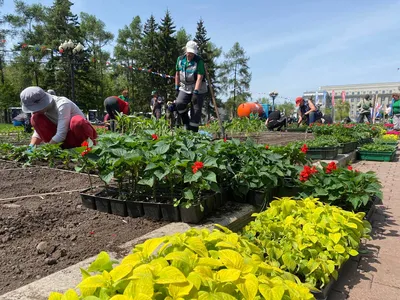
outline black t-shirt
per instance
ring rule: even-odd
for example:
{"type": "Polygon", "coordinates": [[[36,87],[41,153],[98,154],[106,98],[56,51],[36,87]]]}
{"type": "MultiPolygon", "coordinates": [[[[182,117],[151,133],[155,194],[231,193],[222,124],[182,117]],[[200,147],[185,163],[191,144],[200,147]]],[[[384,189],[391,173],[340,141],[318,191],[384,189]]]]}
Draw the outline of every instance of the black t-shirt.
{"type": "Polygon", "coordinates": [[[280,113],[280,111],[278,110],[274,111],[272,111],[268,116],[269,121],[277,121],[281,118],[280,113]]]}

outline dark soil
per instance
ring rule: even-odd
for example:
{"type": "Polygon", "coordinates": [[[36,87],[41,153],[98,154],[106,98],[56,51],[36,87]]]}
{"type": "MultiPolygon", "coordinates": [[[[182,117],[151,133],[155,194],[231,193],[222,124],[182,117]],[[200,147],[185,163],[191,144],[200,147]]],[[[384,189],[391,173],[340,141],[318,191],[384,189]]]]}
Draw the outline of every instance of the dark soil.
{"type": "Polygon", "coordinates": [[[252,139],[257,143],[261,144],[276,145],[286,145],[291,142],[308,140],[313,139],[313,133],[307,133],[307,136],[304,132],[298,133],[300,132],[261,132],[263,133],[244,135],[236,135],[231,137],[239,139],[243,141],[247,140],[248,138],[252,139]]]}
{"type": "Polygon", "coordinates": [[[0,160],[0,170],[5,169],[10,169],[17,168],[21,165],[19,163],[11,161],[10,162],[6,161],[0,160]]]}
{"type": "MultiPolygon", "coordinates": [[[[61,171],[53,169],[39,168],[20,168],[22,169],[8,170],[1,170],[0,173],[1,178],[0,185],[0,199],[36,194],[82,189],[90,186],[88,175],[70,172],[61,171]]],[[[95,177],[92,177],[93,184],[100,184],[100,180],[95,177]]]]}
{"type": "MultiPolygon", "coordinates": [[[[126,242],[149,232],[166,224],[162,222],[155,222],[139,218],[124,218],[109,214],[102,213],[82,207],[79,192],[21,199],[11,204],[0,203],[0,295],[17,288],[95,255],[102,251],[117,251],[116,247],[126,242]]],[[[44,187],[55,187],[58,181],[65,180],[65,185],[72,189],[84,185],[82,178],[76,175],[83,184],[72,185],[73,176],[63,175],[58,175],[56,180],[44,181],[44,187]]],[[[50,176],[50,173],[43,172],[31,177],[50,176]]],[[[9,177],[6,181],[6,185],[12,184],[7,180],[14,180],[9,177]]],[[[39,184],[37,189],[42,189],[39,184]]],[[[5,185],[2,179],[1,185],[5,185]]],[[[21,184],[21,188],[25,187],[21,184]]]]}

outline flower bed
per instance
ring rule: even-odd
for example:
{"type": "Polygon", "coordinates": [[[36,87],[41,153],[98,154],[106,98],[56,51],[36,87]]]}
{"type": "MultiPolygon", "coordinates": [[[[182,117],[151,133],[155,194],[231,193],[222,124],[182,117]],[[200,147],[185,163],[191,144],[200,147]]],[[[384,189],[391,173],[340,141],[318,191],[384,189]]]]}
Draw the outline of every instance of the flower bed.
{"type": "Polygon", "coordinates": [[[384,161],[388,162],[393,161],[396,153],[396,146],[391,145],[379,144],[366,144],[359,149],[359,156],[361,160],[380,161],[384,161]]]}
{"type": "MultiPolygon", "coordinates": [[[[63,295],[79,299],[86,299],[106,295],[109,300],[125,300],[138,298],[147,299],[200,299],[213,297],[217,299],[262,299],[315,299],[310,290],[317,292],[337,276],[339,268],[352,256],[356,256],[361,238],[367,237],[370,230],[369,222],[363,221],[364,212],[356,214],[331,206],[322,204],[314,199],[296,201],[289,198],[272,201],[269,210],[255,215],[256,219],[247,226],[240,235],[225,228],[212,231],[191,229],[184,233],[150,239],[139,245],[115,267],[108,254],[103,251],[87,270],[82,270],[83,280],[78,286],[81,293],[80,297],[73,289],[68,291],[63,295]]],[[[49,300],[61,299],[62,293],[51,293],[49,300]]]]}

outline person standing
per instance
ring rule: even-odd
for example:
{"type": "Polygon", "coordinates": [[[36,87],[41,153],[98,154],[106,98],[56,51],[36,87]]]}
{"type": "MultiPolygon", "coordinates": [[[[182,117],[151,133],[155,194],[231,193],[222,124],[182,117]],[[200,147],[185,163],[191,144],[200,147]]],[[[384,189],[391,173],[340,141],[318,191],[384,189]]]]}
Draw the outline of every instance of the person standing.
{"type": "Polygon", "coordinates": [[[115,125],[116,113],[122,113],[126,115],[130,114],[129,113],[129,104],[123,100],[116,96],[110,96],[104,100],[104,106],[107,112],[107,114],[105,117],[104,121],[106,121],[110,120],[110,127],[111,131],[115,131],[115,125]]]}
{"type": "Polygon", "coordinates": [[[363,123],[364,121],[364,117],[366,117],[368,122],[371,123],[372,123],[371,114],[372,102],[370,98],[370,95],[367,94],[357,105],[358,108],[360,112],[358,119],[358,123],[363,123]]]}
{"type": "Polygon", "coordinates": [[[178,57],[176,65],[175,85],[176,93],[176,108],[186,129],[194,132],[198,132],[201,121],[204,94],[207,92],[207,85],[205,79],[205,68],[203,59],[197,55],[199,49],[195,41],[188,41],[185,48],[186,55],[178,57]],[[188,114],[189,104],[191,104],[190,109],[190,118],[188,114]]]}
{"type": "Polygon", "coordinates": [[[154,90],[152,93],[152,97],[151,101],[150,106],[152,113],[152,114],[158,121],[161,117],[162,107],[164,102],[162,97],[159,96],[158,92],[154,90]]]}
{"type": "Polygon", "coordinates": [[[393,123],[394,127],[392,127],[396,130],[400,130],[400,102],[399,98],[400,98],[398,93],[396,93],[392,95],[393,99],[392,100],[390,112],[390,116],[394,117],[393,118],[393,123]]]}
{"type": "Polygon", "coordinates": [[[89,138],[95,142],[97,136],[97,132],[93,127],[86,119],[83,113],[75,103],[65,97],[54,96],[47,93],[41,88],[36,86],[32,86],[23,90],[20,95],[22,110],[26,113],[32,113],[31,123],[35,130],[33,134],[29,145],[31,149],[35,146],[44,143],[56,144],[61,142],[64,149],[78,147],[89,138]]]}
{"type": "Polygon", "coordinates": [[[322,116],[322,114],[320,110],[316,108],[314,104],[311,99],[305,100],[301,97],[297,97],[296,100],[296,104],[299,108],[299,112],[300,116],[297,124],[301,124],[303,121],[308,125],[312,124],[316,122],[321,122],[322,116]]]}

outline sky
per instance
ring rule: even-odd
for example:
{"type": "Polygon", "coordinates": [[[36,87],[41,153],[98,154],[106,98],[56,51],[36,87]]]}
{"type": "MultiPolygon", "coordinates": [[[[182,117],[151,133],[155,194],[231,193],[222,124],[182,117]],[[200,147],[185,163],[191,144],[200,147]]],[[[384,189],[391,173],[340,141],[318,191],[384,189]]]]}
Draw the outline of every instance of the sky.
{"type": "MultiPolygon", "coordinates": [[[[177,29],[184,27],[189,34],[195,35],[197,21],[202,18],[211,41],[227,53],[236,41],[242,46],[250,59],[249,64],[252,77],[250,90],[253,100],[265,96],[274,90],[280,94],[279,102],[299,96],[305,91],[315,90],[324,85],[332,85],[399,81],[400,73],[397,69],[400,65],[398,32],[400,28],[400,0],[334,0],[283,0],[279,1],[265,0],[230,1],[224,0],[181,1],[139,0],[71,0],[75,3],[71,10],[78,15],[82,11],[95,15],[106,24],[106,29],[117,36],[118,30],[129,24],[136,15],[140,16],[143,23],[153,14],[158,22],[169,9],[177,29]]],[[[14,8],[13,0],[5,0],[2,13],[12,13],[14,8]]],[[[43,5],[51,5],[53,0],[40,0],[43,5]]],[[[27,4],[38,3],[38,0],[25,0],[27,4]]]]}

